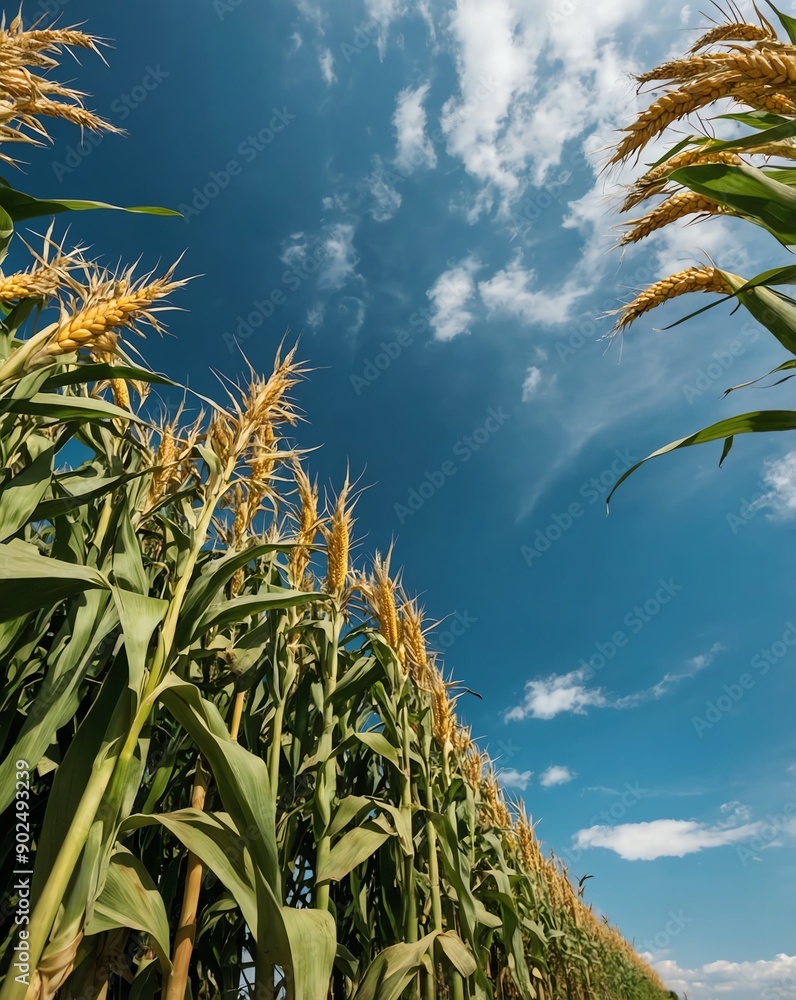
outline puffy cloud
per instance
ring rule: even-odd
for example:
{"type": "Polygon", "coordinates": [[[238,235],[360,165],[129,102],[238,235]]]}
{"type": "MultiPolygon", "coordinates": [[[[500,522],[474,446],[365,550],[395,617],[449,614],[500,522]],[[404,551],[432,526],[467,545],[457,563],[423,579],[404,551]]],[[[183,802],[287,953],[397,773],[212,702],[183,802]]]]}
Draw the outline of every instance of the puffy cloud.
{"type": "Polygon", "coordinates": [[[544,787],[553,787],[571,782],[577,776],[568,766],[554,765],[547,768],[540,777],[540,784],[544,787]]]}
{"type": "Polygon", "coordinates": [[[507,788],[517,789],[525,791],[532,778],[533,772],[529,770],[524,771],[520,771],[514,768],[507,768],[499,771],[497,776],[502,785],[507,788]]]}
{"type": "Polygon", "coordinates": [[[501,313],[516,317],[527,323],[538,323],[552,325],[566,322],[570,317],[572,306],[583,293],[583,289],[575,280],[569,281],[559,288],[535,291],[530,287],[535,279],[535,272],[523,269],[517,258],[507,267],[499,271],[492,277],[479,283],[478,288],[480,295],[490,314],[501,313]]]}
{"type": "Polygon", "coordinates": [[[562,713],[584,714],[587,707],[602,707],[609,703],[600,689],[590,689],[585,686],[586,671],[582,669],[562,675],[553,674],[545,678],[531,680],[526,683],[524,696],[522,702],[508,710],[505,714],[506,721],[522,720],[526,718],[551,719],[562,713]]]}
{"type": "Polygon", "coordinates": [[[690,1000],[713,1000],[717,996],[732,1000],[749,1000],[752,996],[764,1000],[784,1000],[796,993],[796,957],[781,953],[772,959],[738,962],[724,960],[714,961],[693,969],[681,968],[675,960],[669,957],[650,954],[644,956],[661,976],[667,987],[681,994],[687,994],[690,1000]]]}
{"type": "Polygon", "coordinates": [[[761,823],[745,823],[739,826],[722,823],[711,826],[694,820],[661,819],[647,822],[614,826],[599,825],[580,830],[575,836],[575,847],[582,849],[602,847],[612,851],[625,860],[653,860],[660,857],[682,857],[706,849],[738,844],[753,837],[765,826],[761,823]]]}

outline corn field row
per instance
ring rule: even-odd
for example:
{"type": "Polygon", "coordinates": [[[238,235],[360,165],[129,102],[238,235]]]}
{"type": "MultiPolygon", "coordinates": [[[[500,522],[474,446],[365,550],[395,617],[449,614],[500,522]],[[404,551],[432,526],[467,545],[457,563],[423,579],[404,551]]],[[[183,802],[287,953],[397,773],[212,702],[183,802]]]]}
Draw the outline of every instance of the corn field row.
{"type": "MultiPolygon", "coordinates": [[[[356,494],[346,477],[336,494],[321,495],[290,435],[297,418],[295,388],[307,372],[292,349],[278,355],[271,374],[247,373],[222,406],[206,398],[167,418],[158,414],[157,386],[175,384],[136,363],[121,339],[145,327],[158,332],[160,311],[184,282],[171,268],[161,275],[107,271],[80,248],[64,248],[49,229],[40,244],[11,243],[15,223],[75,206],[35,200],[4,185],[0,189],[1,253],[29,259],[0,276],[0,453],[0,586],[2,871],[24,873],[7,891],[0,913],[0,1000],[280,997],[307,1000],[417,997],[657,1000],[670,994],[618,931],[584,904],[558,860],[544,853],[522,805],[505,801],[491,763],[456,717],[456,689],[433,650],[433,631],[385,555],[359,565],[350,554],[356,494]]],[[[1,139],[31,143],[47,138],[42,119],[52,115],[94,130],[109,127],[47,75],[66,46],[96,49],[96,41],[76,29],[24,29],[18,18],[0,30],[1,139]]]]}

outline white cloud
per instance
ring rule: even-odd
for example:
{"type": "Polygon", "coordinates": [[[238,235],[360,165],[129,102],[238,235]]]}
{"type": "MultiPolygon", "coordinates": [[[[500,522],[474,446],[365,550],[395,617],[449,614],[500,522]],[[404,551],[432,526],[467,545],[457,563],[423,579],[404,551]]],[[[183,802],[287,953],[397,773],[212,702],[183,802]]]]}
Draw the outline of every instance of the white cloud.
{"type": "Polygon", "coordinates": [[[515,788],[525,792],[534,772],[528,770],[521,772],[514,768],[501,769],[498,773],[498,777],[502,785],[507,788],[515,788]]]}
{"type": "Polygon", "coordinates": [[[359,260],[353,245],[353,240],[355,229],[351,223],[337,223],[328,227],[323,254],[323,264],[320,270],[318,282],[319,287],[332,290],[336,290],[342,287],[348,280],[356,275],[356,266],[359,260]]]}
{"type": "Polygon", "coordinates": [[[486,186],[495,189],[504,202],[518,196],[529,181],[539,185],[561,161],[566,142],[607,122],[611,128],[628,113],[628,99],[633,95],[628,78],[629,60],[619,54],[616,36],[621,28],[631,37],[635,18],[645,12],[644,0],[619,0],[610,4],[577,4],[575,10],[562,12],[560,0],[491,0],[489,18],[484,18],[481,0],[457,0],[449,25],[457,62],[458,92],[445,103],[441,116],[450,154],[460,157],[466,169],[486,186]],[[558,64],[551,74],[549,64],[558,64]]]}
{"type": "Polygon", "coordinates": [[[571,782],[577,776],[568,766],[554,765],[546,769],[540,777],[540,784],[544,787],[553,787],[571,782]]]}
{"type": "Polygon", "coordinates": [[[542,372],[537,366],[532,366],[527,369],[522,388],[522,402],[529,402],[536,394],[542,382],[542,372]]]}
{"type": "Polygon", "coordinates": [[[334,69],[334,58],[330,48],[323,48],[319,54],[319,63],[323,77],[327,85],[331,86],[337,79],[334,69]]]}
{"type": "Polygon", "coordinates": [[[436,165],[437,160],[435,151],[430,139],[425,133],[427,120],[424,102],[430,86],[427,83],[414,89],[405,87],[398,95],[396,109],[393,118],[393,123],[397,137],[395,162],[400,169],[407,172],[423,167],[432,168],[436,165]]]}
{"type": "Polygon", "coordinates": [[[581,849],[600,847],[613,851],[625,860],[653,860],[660,857],[681,857],[707,849],[736,844],[754,837],[765,825],[761,823],[745,823],[739,826],[722,823],[712,826],[693,820],[660,819],[649,822],[613,826],[599,825],[580,830],[575,836],[575,846],[581,849]]]}
{"type": "Polygon", "coordinates": [[[587,683],[593,676],[593,670],[587,666],[562,674],[552,674],[544,678],[537,678],[526,682],[523,701],[507,710],[504,717],[506,721],[518,721],[526,718],[551,719],[562,713],[584,714],[587,707],[623,709],[635,708],[648,701],[663,697],[685,680],[691,678],[700,671],[707,668],[725,647],[717,641],[706,651],[687,660],[683,670],[669,672],[659,681],[650,687],[629,695],[619,697],[608,694],[601,688],[590,688],[587,683]]]}
{"type": "Polygon", "coordinates": [[[516,257],[513,262],[490,278],[479,283],[479,292],[490,314],[502,313],[519,318],[525,322],[552,325],[564,323],[568,320],[573,305],[583,294],[583,287],[574,279],[555,289],[533,291],[529,286],[535,281],[535,273],[531,270],[524,270],[516,257]]]}
{"type": "Polygon", "coordinates": [[[375,221],[381,222],[387,221],[393,217],[402,203],[402,195],[389,184],[381,156],[376,156],[373,160],[373,171],[364,179],[372,199],[372,203],[368,209],[375,221]]]}
{"type": "Polygon", "coordinates": [[[427,294],[432,303],[432,314],[430,322],[433,329],[435,339],[446,341],[468,331],[469,326],[475,316],[470,307],[475,295],[474,272],[480,265],[472,256],[441,274],[427,294]]]}
{"type": "Polygon", "coordinates": [[[690,1000],[715,1000],[716,995],[731,1000],[749,1000],[753,997],[763,1000],[783,1000],[796,994],[796,957],[782,953],[776,955],[773,959],[741,962],[722,960],[712,962],[693,969],[681,968],[675,960],[666,956],[644,955],[663,979],[667,987],[681,994],[687,994],[690,1000]]]}
{"type": "Polygon", "coordinates": [[[586,671],[581,669],[562,675],[553,674],[545,678],[526,681],[523,701],[506,712],[505,717],[506,721],[522,720],[526,718],[551,719],[564,712],[584,714],[587,707],[603,707],[609,703],[600,689],[588,689],[585,685],[586,671]]]}
{"type": "Polygon", "coordinates": [[[783,521],[790,520],[796,517],[796,450],[792,450],[778,460],[772,460],[765,463],[762,479],[768,490],[763,497],[754,502],[753,507],[770,509],[772,518],[783,521]]]}

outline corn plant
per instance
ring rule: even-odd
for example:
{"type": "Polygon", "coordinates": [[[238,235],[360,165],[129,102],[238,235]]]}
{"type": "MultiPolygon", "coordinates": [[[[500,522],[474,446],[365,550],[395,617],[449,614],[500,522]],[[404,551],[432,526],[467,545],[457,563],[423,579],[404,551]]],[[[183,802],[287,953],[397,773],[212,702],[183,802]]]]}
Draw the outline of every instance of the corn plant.
{"type": "MultiPolygon", "coordinates": [[[[135,360],[127,343],[131,334],[162,331],[162,311],[184,283],[174,267],[137,277],[132,267],[111,273],[79,247],[64,248],[51,227],[35,246],[12,247],[32,262],[0,276],[0,659],[0,805],[6,818],[0,843],[5,870],[32,874],[14,885],[0,912],[0,1000],[128,1000],[236,997],[369,1000],[408,997],[659,1000],[666,995],[660,980],[615,930],[583,903],[557,859],[545,856],[521,804],[506,802],[489,761],[456,717],[456,688],[433,649],[433,629],[385,555],[357,565],[350,558],[356,491],[348,480],[323,498],[290,434],[298,418],[293,394],[308,372],[292,349],[280,351],[267,377],[249,368],[223,404],[189,397],[178,413],[164,417],[152,397],[171,381],[135,360]]],[[[79,95],[28,69],[52,70],[64,46],[96,47],[96,41],[76,29],[25,30],[18,19],[0,30],[0,80],[4,101],[3,138],[44,140],[40,116],[53,113],[87,127],[108,127],[79,104],[79,95]]],[[[4,260],[20,220],[90,205],[36,199],[1,187],[4,260]]]]}
{"type": "MultiPolygon", "coordinates": [[[[654,82],[665,89],[626,129],[609,162],[618,163],[640,155],[649,143],[665,134],[670,126],[727,98],[739,109],[719,116],[713,121],[728,121],[752,130],[728,140],[694,133],[676,143],[630,186],[621,211],[627,211],[654,198],[662,198],[648,213],[630,222],[620,241],[623,246],[638,242],[676,220],[730,216],[744,219],[767,231],[784,247],[796,245],[796,143],[796,20],[769,4],[787,38],[780,39],[773,24],[755,7],[758,23],[745,23],[733,11],[694,42],[688,53],[636,77],[640,87],[654,82]]],[[[678,323],[733,298],[776,338],[789,355],[796,355],[796,301],[779,289],[796,283],[796,268],[790,265],[769,269],[748,280],[709,263],[684,269],[653,284],[619,309],[614,334],[623,334],[636,320],[664,302],[694,291],[722,296],[678,323]]],[[[725,460],[738,434],[796,429],[796,412],[789,410],[758,410],[727,418],[662,447],[629,469],[617,482],[615,489],[644,462],[675,450],[714,441],[724,441],[720,464],[725,460]]],[[[778,374],[777,385],[793,377],[796,360],[792,357],[753,382],[729,388],[724,395],[778,374]]]]}

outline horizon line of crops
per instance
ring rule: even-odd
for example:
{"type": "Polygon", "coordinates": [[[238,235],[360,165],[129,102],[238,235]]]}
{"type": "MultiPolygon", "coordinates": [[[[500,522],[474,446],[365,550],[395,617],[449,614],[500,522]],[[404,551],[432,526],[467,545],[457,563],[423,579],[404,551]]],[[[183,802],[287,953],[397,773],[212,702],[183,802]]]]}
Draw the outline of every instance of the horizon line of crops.
{"type": "MultiPolygon", "coordinates": [[[[20,850],[12,822],[3,826],[2,863],[7,871],[23,859],[33,867],[29,912],[12,896],[0,922],[0,1000],[124,1000],[232,997],[377,1000],[404,997],[655,1000],[668,996],[659,978],[612,926],[586,906],[555,856],[545,856],[522,804],[506,802],[491,762],[456,718],[456,692],[428,638],[430,626],[384,555],[355,566],[350,554],[355,494],[349,481],[323,500],[289,434],[298,417],[292,393],[307,371],[292,349],[280,352],[268,376],[249,370],[223,406],[205,398],[198,416],[159,417],[147,397],[153,387],[176,384],[136,362],[123,345],[128,334],[155,329],[168,298],[184,284],[173,268],[136,278],[132,267],[111,273],[79,247],[65,248],[49,228],[28,266],[0,275],[0,647],[4,682],[0,695],[0,800],[7,819],[18,801],[20,761],[28,765],[30,845],[20,850]]],[[[0,29],[0,140],[46,142],[43,115],[95,129],[112,128],[83,107],[80,94],[48,76],[66,46],[97,50],[97,40],[75,28],[24,29],[19,17],[0,29]]],[[[6,259],[17,222],[96,202],[39,201],[0,183],[0,262],[6,259]]]]}

